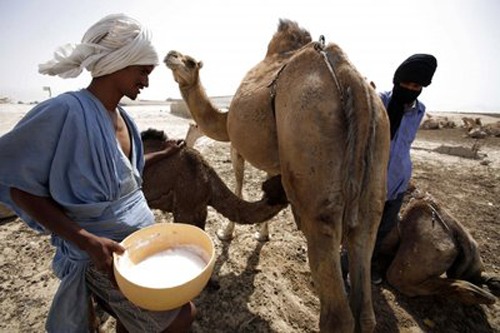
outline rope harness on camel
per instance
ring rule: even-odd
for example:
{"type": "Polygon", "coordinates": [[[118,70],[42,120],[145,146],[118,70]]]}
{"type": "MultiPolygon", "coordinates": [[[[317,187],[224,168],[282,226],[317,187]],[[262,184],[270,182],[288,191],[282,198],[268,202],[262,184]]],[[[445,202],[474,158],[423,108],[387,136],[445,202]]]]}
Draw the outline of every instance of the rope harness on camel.
{"type": "MultiPolygon", "coordinates": [[[[438,211],[436,207],[437,205],[434,201],[434,199],[427,194],[426,196],[420,196],[422,197],[414,196],[413,197],[414,199],[419,200],[425,200],[427,204],[427,207],[429,207],[431,212],[431,222],[433,226],[437,222],[441,224],[446,231],[451,232],[452,230],[438,211]]],[[[401,224],[401,220],[400,218],[396,226],[398,235],[401,236],[401,229],[400,222],[401,224]]]]}
{"type": "Polygon", "coordinates": [[[323,35],[321,35],[319,39],[319,42],[315,42],[314,47],[318,52],[320,52],[323,57],[325,63],[334,81],[340,96],[341,104],[344,105],[344,94],[341,83],[340,82],[337,73],[336,75],[334,64],[336,63],[335,59],[331,59],[332,55],[324,51],[325,47],[325,39],[323,35]]]}

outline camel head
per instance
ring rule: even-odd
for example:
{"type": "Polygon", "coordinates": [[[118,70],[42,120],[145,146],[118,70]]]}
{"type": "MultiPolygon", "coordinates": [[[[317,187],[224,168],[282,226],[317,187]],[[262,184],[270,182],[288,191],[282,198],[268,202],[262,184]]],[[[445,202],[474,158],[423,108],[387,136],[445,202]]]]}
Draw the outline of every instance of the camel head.
{"type": "Polygon", "coordinates": [[[297,50],[312,41],[310,33],[306,30],[300,27],[297,23],[287,19],[280,19],[279,21],[278,30],[273,36],[270,42],[269,41],[266,57],[273,54],[280,54],[288,52],[297,50]]]}
{"type": "Polygon", "coordinates": [[[143,143],[144,149],[144,153],[154,152],[161,150],[165,148],[165,144],[168,139],[168,137],[164,131],[150,128],[141,132],[141,139],[143,143]]]}
{"type": "Polygon", "coordinates": [[[164,61],[165,65],[172,71],[174,79],[179,85],[181,87],[188,86],[192,86],[198,83],[199,79],[199,70],[202,68],[203,64],[200,60],[199,62],[190,56],[184,55],[178,51],[172,50],[165,56],[164,61]]]}

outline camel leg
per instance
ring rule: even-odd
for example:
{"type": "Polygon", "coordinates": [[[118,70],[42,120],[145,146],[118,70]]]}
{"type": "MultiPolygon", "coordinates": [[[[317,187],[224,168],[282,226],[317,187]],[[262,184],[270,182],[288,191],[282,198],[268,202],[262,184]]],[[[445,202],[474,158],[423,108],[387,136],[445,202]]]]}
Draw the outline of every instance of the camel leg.
{"type": "Polygon", "coordinates": [[[192,148],[193,148],[198,138],[199,138],[204,135],[197,125],[190,122],[189,127],[185,138],[186,146],[192,148]]]}
{"type": "MultiPolygon", "coordinates": [[[[261,223],[259,229],[254,235],[255,239],[256,239],[261,242],[265,242],[269,241],[269,225],[267,221],[261,223]]],[[[270,179],[273,175],[268,173],[266,179],[270,179]]]]}
{"type": "Polygon", "coordinates": [[[467,305],[478,304],[492,304],[496,302],[496,297],[487,291],[467,281],[463,280],[444,278],[438,276],[430,277],[423,281],[405,281],[397,278],[398,274],[394,270],[399,269],[391,266],[388,272],[388,279],[391,284],[404,294],[411,297],[419,296],[438,295],[442,295],[448,298],[467,305]]]}
{"type": "Polygon", "coordinates": [[[487,273],[483,272],[482,271],[480,278],[480,282],[488,287],[489,289],[495,296],[500,297],[500,277],[491,275],[487,273]]]}
{"type": "Polygon", "coordinates": [[[333,332],[340,333],[354,332],[354,319],[350,309],[342,278],[339,250],[341,241],[340,230],[335,229],[332,219],[328,218],[329,222],[323,221],[324,218],[314,219],[305,218],[303,215],[300,222],[301,228],[307,240],[308,248],[308,256],[311,269],[311,272],[320,301],[320,332],[325,333],[333,332]]]}
{"type": "MultiPolygon", "coordinates": [[[[231,144],[230,152],[232,164],[235,175],[235,183],[236,181],[235,189],[235,193],[238,197],[243,198],[242,191],[243,182],[244,178],[244,160],[242,156],[235,150],[231,144]]],[[[234,229],[235,227],[235,222],[229,221],[225,228],[219,229],[216,234],[220,240],[229,240],[233,238],[234,229]]]]}
{"type": "Polygon", "coordinates": [[[347,231],[347,247],[349,262],[350,296],[350,307],[355,319],[355,332],[373,332],[375,328],[376,322],[372,304],[371,267],[371,259],[376,236],[376,230],[378,223],[371,224],[369,218],[361,216],[359,220],[365,223],[347,231]]]}
{"type": "Polygon", "coordinates": [[[235,193],[238,197],[243,198],[242,191],[244,179],[244,165],[245,161],[243,158],[233,146],[231,146],[230,150],[232,165],[235,175],[235,183],[236,181],[235,189],[235,193]]]}
{"type": "Polygon", "coordinates": [[[259,229],[254,235],[255,239],[256,239],[261,242],[265,242],[269,241],[269,229],[268,222],[266,221],[261,223],[259,229]]]}

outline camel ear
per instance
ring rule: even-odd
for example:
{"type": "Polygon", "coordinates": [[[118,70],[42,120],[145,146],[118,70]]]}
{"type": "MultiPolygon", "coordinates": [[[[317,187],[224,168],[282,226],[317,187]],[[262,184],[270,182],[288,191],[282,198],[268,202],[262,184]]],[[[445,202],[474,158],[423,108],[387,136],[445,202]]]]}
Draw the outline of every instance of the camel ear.
{"type": "Polygon", "coordinates": [[[201,69],[203,66],[203,62],[201,61],[199,61],[198,64],[199,69],[201,69]]]}

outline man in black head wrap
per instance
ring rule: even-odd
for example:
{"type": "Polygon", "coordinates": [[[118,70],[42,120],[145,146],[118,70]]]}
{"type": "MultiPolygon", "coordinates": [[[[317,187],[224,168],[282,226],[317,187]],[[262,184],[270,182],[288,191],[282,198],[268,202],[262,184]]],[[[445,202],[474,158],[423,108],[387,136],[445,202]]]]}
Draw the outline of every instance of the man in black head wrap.
{"type": "Polygon", "coordinates": [[[387,180],[387,197],[381,222],[379,228],[372,260],[372,282],[379,283],[384,272],[380,251],[381,242],[391,229],[396,225],[404,194],[411,178],[412,166],[410,155],[410,148],[416,136],[419,127],[425,113],[425,105],[417,99],[423,88],[430,85],[438,63],[434,56],[426,54],[414,54],[404,61],[396,70],[393,80],[394,86],[391,91],[381,93],[380,96],[387,110],[390,122],[390,133],[391,141],[387,180]]]}
{"type": "MultiPolygon", "coordinates": [[[[404,61],[397,69],[394,75],[393,81],[394,85],[391,96],[386,96],[387,100],[382,97],[384,102],[389,101],[386,105],[387,111],[390,119],[391,139],[392,141],[396,133],[399,128],[402,118],[405,113],[405,108],[413,106],[421,92],[423,87],[430,85],[433,75],[437,66],[437,61],[432,55],[422,54],[415,54],[404,61]]],[[[423,106],[423,110],[425,113],[425,107],[423,106]]]]}

